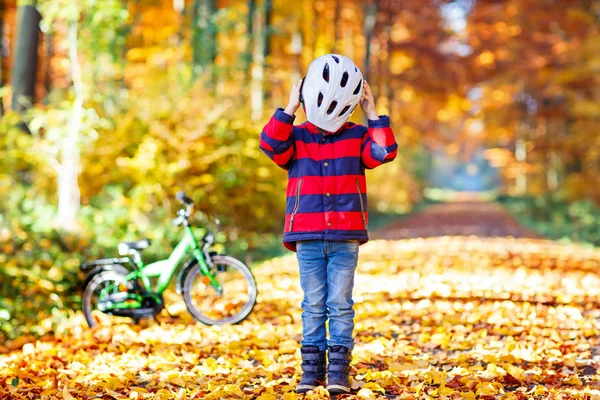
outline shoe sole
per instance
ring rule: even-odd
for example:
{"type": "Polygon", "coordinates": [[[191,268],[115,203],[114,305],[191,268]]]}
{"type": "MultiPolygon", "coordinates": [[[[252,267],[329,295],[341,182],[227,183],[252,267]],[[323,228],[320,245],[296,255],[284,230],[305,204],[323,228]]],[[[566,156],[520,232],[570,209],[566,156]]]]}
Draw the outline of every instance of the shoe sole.
{"type": "Polygon", "coordinates": [[[312,390],[316,388],[318,386],[306,385],[300,385],[295,389],[296,393],[302,394],[312,390]]]}
{"type": "Polygon", "coordinates": [[[351,389],[348,387],[340,385],[328,385],[326,388],[330,394],[347,394],[351,392],[351,389]]]}

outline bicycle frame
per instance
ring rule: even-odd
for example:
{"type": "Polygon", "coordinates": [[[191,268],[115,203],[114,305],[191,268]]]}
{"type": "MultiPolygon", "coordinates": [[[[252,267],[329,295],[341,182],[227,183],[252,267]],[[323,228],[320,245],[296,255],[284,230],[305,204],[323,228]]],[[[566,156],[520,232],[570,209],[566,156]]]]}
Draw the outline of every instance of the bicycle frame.
{"type": "Polygon", "coordinates": [[[127,281],[140,278],[147,291],[162,294],[166,289],[173,276],[183,260],[191,253],[198,263],[202,272],[209,280],[212,286],[219,292],[223,289],[211,271],[203,253],[198,244],[190,226],[184,226],[184,235],[167,259],[161,260],[145,265],[139,257],[134,258],[134,263],[138,266],[138,270],[132,272],[126,276],[127,281]],[[156,290],[153,290],[150,278],[159,277],[156,286],[156,290]]]}

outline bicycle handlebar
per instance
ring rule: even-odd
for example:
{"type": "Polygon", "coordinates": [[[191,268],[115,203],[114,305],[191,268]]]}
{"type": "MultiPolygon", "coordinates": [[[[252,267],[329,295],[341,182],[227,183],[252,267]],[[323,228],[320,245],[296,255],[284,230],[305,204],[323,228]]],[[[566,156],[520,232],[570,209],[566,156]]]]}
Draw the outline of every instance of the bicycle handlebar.
{"type": "MultiPolygon", "coordinates": [[[[175,226],[179,226],[186,222],[190,215],[192,208],[194,204],[190,197],[187,196],[184,191],[179,191],[175,196],[177,200],[187,207],[185,210],[182,209],[177,212],[177,218],[173,219],[172,224],[175,226]]],[[[215,239],[213,232],[208,232],[203,239],[208,245],[213,243],[215,239]]],[[[214,221],[217,227],[217,232],[220,228],[220,220],[215,217],[214,221]]]]}
{"type": "Polygon", "coordinates": [[[194,204],[190,197],[187,196],[184,191],[179,191],[176,195],[176,199],[186,206],[190,206],[194,204]]]}
{"type": "Polygon", "coordinates": [[[174,219],[173,218],[172,224],[175,226],[180,226],[183,222],[183,218],[184,217],[180,216],[174,219]]]}

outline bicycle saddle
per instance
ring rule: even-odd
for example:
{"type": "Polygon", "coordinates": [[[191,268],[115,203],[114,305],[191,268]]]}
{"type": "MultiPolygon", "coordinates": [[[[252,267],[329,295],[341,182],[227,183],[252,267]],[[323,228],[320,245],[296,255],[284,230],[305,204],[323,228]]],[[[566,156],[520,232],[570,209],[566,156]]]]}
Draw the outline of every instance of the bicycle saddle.
{"type": "Polygon", "coordinates": [[[130,242],[123,242],[119,243],[118,248],[118,250],[119,254],[124,255],[129,254],[131,250],[142,250],[150,246],[151,241],[148,239],[138,240],[140,241],[130,242]]]}

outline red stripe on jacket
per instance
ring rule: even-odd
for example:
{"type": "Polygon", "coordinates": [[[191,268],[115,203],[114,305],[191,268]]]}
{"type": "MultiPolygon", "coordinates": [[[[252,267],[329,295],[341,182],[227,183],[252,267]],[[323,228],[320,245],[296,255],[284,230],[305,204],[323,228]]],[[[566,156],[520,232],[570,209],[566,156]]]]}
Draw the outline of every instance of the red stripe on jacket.
{"type": "Polygon", "coordinates": [[[348,139],[339,142],[323,144],[317,143],[305,143],[302,141],[296,141],[296,159],[309,158],[316,161],[320,161],[324,159],[331,159],[334,154],[336,158],[343,157],[360,157],[360,146],[361,138],[355,139],[348,139]]]}
{"type": "Polygon", "coordinates": [[[293,147],[289,147],[284,153],[280,154],[275,154],[273,159],[277,165],[285,165],[290,160],[294,153],[294,151],[293,147]]]}
{"type": "Polygon", "coordinates": [[[369,135],[375,143],[381,146],[385,147],[390,146],[396,142],[394,137],[393,132],[390,127],[378,127],[376,128],[369,128],[369,135]]]}
{"type": "MultiPolygon", "coordinates": [[[[365,226],[361,212],[325,212],[323,213],[301,213],[295,215],[292,227],[293,232],[311,232],[323,231],[327,229],[332,229],[350,231],[365,231],[365,226]]],[[[290,231],[290,225],[291,215],[287,214],[285,218],[285,232],[290,231]]],[[[368,213],[365,211],[365,218],[368,225],[368,213]]]]}
{"type": "Polygon", "coordinates": [[[301,178],[289,178],[286,195],[288,197],[295,196],[297,192],[298,182],[302,178],[301,195],[320,194],[330,193],[331,195],[342,194],[352,194],[357,193],[356,179],[358,179],[361,194],[366,194],[366,179],[364,175],[341,175],[339,176],[305,176],[301,178]]]}
{"type": "Polygon", "coordinates": [[[260,148],[267,150],[272,152],[273,150],[273,149],[267,142],[262,139],[260,139],[260,148]]]}
{"type": "Polygon", "coordinates": [[[287,124],[276,119],[273,116],[263,130],[270,138],[280,141],[284,141],[288,140],[292,130],[292,124],[287,124]]]}

